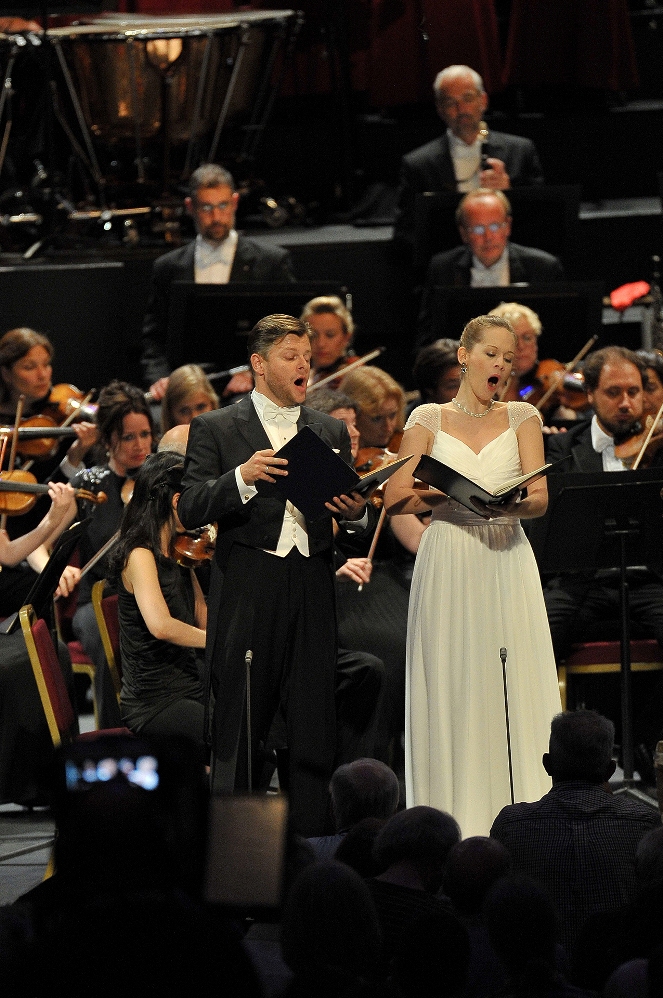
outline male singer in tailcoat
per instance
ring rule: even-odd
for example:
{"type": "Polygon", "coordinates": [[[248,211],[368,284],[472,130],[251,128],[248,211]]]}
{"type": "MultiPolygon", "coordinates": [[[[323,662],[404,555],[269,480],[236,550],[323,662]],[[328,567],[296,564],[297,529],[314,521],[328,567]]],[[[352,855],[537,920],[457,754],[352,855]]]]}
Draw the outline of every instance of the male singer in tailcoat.
{"type": "Polygon", "coordinates": [[[253,772],[257,774],[270,726],[279,705],[285,717],[288,748],[288,776],[292,825],[302,835],[322,835],[327,805],[327,786],[333,767],[336,735],[334,698],[337,647],[332,552],[332,513],[350,528],[364,529],[367,523],[364,500],[355,494],[337,497],[327,505],[329,514],[310,522],[277,491],[274,480],[286,473],[285,462],[273,453],[306,425],[351,465],[350,442],[345,423],[303,406],[310,367],[309,327],[290,316],[269,316],[257,323],[249,338],[249,353],[257,388],[238,404],[197,417],[191,424],[183,485],[177,513],[187,528],[217,522],[218,534],[210,589],[206,655],[214,704],[212,720],[212,791],[247,789],[246,652],[252,651],[250,667],[251,731],[253,772]]]}

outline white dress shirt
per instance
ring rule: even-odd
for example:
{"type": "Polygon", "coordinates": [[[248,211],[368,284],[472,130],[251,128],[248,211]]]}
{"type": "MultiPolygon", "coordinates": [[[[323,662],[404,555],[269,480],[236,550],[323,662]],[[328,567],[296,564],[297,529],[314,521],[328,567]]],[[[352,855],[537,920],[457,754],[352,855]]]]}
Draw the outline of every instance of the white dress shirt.
{"type": "Polygon", "coordinates": [[[593,449],[602,456],[603,471],[623,471],[628,469],[622,459],[615,456],[614,438],[603,431],[598,422],[596,415],[594,415],[591,424],[591,438],[593,449]]]}
{"type": "MultiPolygon", "coordinates": [[[[284,558],[295,546],[303,556],[309,557],[308,538],[305,519],[302,513],[288,501],[285,508],[283,524],[276,549],[267,552],[284,558]]],[[[251,394],[251,400],[273,448],[276,452],[297,433],[297,423],[278,416],[274,419],[264,419],[265,403],[270,400],[254,389],[251,394]]],[[[239,465],[235,470],[236,482],[242,503],[246,505],[257,493],[256,485],[248,485],[243,481],[239,465]]],[[[364,530],[368,524],[368,513],[366,508],[361,518],[353,521],[339,520],[350,533],[364,530]]]]}
{"type": "Polygon", "coordinates": [[[478,135],[473,143],[469,145],[455,135],[448,129],[447,134],[452,162],[456,179],[457,191],[465,193],[480,187],[480,181],[481,147],[484,139],[478,135]]]}
{"type": "Polygon", "coordinates": [[[194,252],[194,278],[196,284],[228,284],[237,246],[238,236],[236,231],[232,229],[226,239],[217,244],[204,239],[200,234],[197,235],[194,252]]]}
{"type": "MultiPolygon", "coordinates": [[[[309,557],[308,538],[305,519],[302,513],[288,501],[285,508],[282,527],[276,549],[267,552],[284,558],[295,546],[304,557],[309,557]]],[[[273,449],[277,451],[297,434],[297,424],[279,415],[272,419],[264,419],[264,409],[267,398],[254,389],[251,394],[251,399],[273,449]]],[[[241,498],[244,504],[258,493],[255,485],[246,485],[241,476],[239,466],[236,470],[236,479],[241,498]]]]}
{"type": "Polygon", "coordinates": [[[501,256],[493,265],[487,267],[473,255],[472,257],[471,276],[471,287],[487,287],[506,286],[510,284],[510,273],[508,251],[508,244],[501,256]]]}

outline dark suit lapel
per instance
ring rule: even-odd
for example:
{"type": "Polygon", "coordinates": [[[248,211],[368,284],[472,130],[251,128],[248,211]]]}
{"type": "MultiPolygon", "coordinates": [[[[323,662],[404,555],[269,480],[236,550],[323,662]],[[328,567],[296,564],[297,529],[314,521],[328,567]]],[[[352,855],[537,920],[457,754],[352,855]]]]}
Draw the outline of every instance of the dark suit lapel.
{"type": "Polygon", "coordinates": [[[528,279],[521,256],[517,248],[509,243],[509,278],[510,284],[526,282],[528,279]]]}
{"type": "Polygon", "coordinates": [[[322,424],[316,417],[316,412],[308,409],[305,407],[301,407],[300,416],[297,423],[297,429],[300,430],[305,426],[309,426],[317,435],[324,439],[322,431],[322,424]]]}
{"type": "Polygon", "coordinates": [[[232,408],[234,409],[235,424],[237,431],[251,447],[253,453],[259,450],[271,449],[272,445],[249,396],[244,399],[232,408]]]}
{"type": "Polygon", "coordinates": [[[450,151],[448,137],[446,131],[440,138],[440,173],[441,189],[455,192],[457,188],[457,183],[450,151]]]}
{"type": "Polygon", "coordinates": [[[581,471],[586,472],[599,472],[603,471],[603,462],[602,455],[594,450],[590,438],[575,445],[572,449],[573,460],[581,471]]]}
{"type": "Polygon", "coordinates": [[[457,287],[470,286],[471,282],[472,255],[469,247],[464,246],[456,261],[454,262],[453,285],[457,287]]]}
{"type": "Polygon", "coordinates": [[[232,268],[229,279],[230,283],[245,281],[249,281],[252,279],[255,265],[255,253],[253,247],[244,240],[242,236],[239,236],[232,268]]]}

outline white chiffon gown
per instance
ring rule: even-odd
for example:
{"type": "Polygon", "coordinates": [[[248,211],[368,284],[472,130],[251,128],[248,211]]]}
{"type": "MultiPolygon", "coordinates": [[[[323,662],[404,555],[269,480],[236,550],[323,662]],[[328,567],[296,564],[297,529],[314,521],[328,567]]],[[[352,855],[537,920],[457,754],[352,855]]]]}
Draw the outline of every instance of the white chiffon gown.
{"type": "MultiPolygon", "coordinates": [[[[430,527],[424,532],[417,556],[410,595],[407,650],[406,697],[406,806],[426,804],[451,813],[459,823],[463,836],[487,835],[499,810],[511,802],[502,668],[499,649],[507,648],[507,686],[515,802],[537,800],[551,788],[540,758],[547,750],[551,719],[561,708],[554,657],[539,575],[533,552],[518,520],[506,518],[484,519],[451,500],[435,509],[430,527]]],[[[476,454],[469,446],[440,429],[440,406],[423,404],[411,414],[407,427],[419,422],[436,434],[431,455],[490,490],[522,473],[516,433],[519,424],[538,413],[526,402],[509,402],[509,427],[476,454]]]]}

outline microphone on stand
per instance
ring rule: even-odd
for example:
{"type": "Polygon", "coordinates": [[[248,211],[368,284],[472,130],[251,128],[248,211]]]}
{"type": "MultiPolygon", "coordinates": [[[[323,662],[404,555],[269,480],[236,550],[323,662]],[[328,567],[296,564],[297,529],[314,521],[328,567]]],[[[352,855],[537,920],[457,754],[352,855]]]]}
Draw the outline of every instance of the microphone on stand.
{"type": "Polygon", "coordinates": [[[511,801],[512,805],[515,802],[513,776],[512,758],[510,734],[510,730],[508,706],[508,696],[506,670],[507,652],[506,647],[501,647],[499,652],[502,665],[505,714],[508,759],[511,801]]]}
{"type": "Polygon", "coordinates": [[[247,780],[249,793],[252,793],[252,743],[251,720],[251,666],[253,653],[250,649],[245,652],[246,682],[246,713],[247,735],[247,780]]]}

